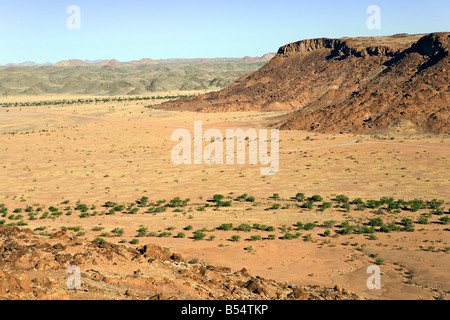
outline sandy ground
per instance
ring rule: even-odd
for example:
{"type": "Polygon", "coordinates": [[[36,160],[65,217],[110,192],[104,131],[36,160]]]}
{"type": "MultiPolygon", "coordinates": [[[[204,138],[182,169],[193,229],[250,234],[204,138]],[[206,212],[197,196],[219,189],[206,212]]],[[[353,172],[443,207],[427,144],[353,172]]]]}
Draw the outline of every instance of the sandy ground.
{"type": "MultiPolygon", "coordinates": [[[[450,296],[450,254],[441,249],[450,246],[448,227],[437,223],[438,216],[431,217],[432,224],[417,227],[415,232],[377,233],[378,240],[370,240],[365,235],[349,235],[336,238],[323,236],[323,227],[302,234],[311,233],[314,243],[302,239],[246,241],[250,235],[266,235],[271,232],[243,232],[214,230],[223,223],[259,223],[276,227],[275,235],[281,236],[280,226],[292,227],[297,221],[308,222],[334,220],[338,223],[348,219],[366,219],[374,215],[369,210],[346,213],[333,208],[323,212],[310,211],[293,207],[283,210],[264,210],[276,201],[267,198],[277,192],[282,199],[278,203],[293,203],[288,199],[300,191],[307,195],[320,194],[327,200],[338,194],[345,194],[351,198],[376,199],[385,196],[410,200],[417,198],[428,200],[435,198],[445,200],[444,208],[449,209],[450,172],[449,167],[450,137],[422,135],[396,137],[391,141],[368,136],[319,134],[297,131],[280,131],[280,168],[278,174],[271,176],[260,176],[260,165],[174,165],[171,161],[171,150],[177,143],[171,141],[171,133],[179,127],[193,132],[194,120],[202,120],[204,129],[215,128],[224,132],[228,128],[264,128],[285,112],[255,113],[200,114],[185,112],[170,112],[144,107],[155,103],[151,101],[138,101],[78,105],[0,108],[0,203],[5,203],[11,210],[29,205],[48,207],[69,199],[72,206],[77,200],[100,208],[107,200],[126,204],[146,195],[152,201],[177,197],[190,198],[193,205],[182,212],[169,211],[156,214],[135,214],[99,215],[82,219],[76,213],[54,219],[26,221],[31,229],[43,226],[50,232],[64,226],[82,226],[88,240],[117,227],[124,228],[125,232],[122,238],[107,238],[113,242],[134,239],[140,225],[147,226],[149,232],[161,232],[172,226],[171,233],[186,232],[185,239],[140,237],[140,244],[155,243],[191,258],[198,258],[212,264],[227,266],[237,270],[245,267],[254,274],[282,281],[287,280],[305,284],[333,285],[337,283],[367,298],[400,299],[427,299],[450,296]],[[234,197],[244,193],[257,197],[255,203],[238,203],[218,211],[208,208],[204,211],[196,211],[197,207],[215,194],[234,197]],[[373,264],[372,253],[378,253],[384,260],[381,290],[369,290],[366,285],[367,267],[373,264]],[[205,228],[207,234],[216,236],[213,241],[195,241],[189,238],[193,232],[183,231],[186,225],[192,225],[194,230],[205,228]],[[242,236],[240,243],[228,241],[234,233],[242,236]],[[92,231],[95,226],[105,228],[101,231],[92,231]],[[251,245],[254,250],[250,252],[243,249],[251,245]],[[423,250],[431,245],[435,249],[423,250]]],[[[383,219],[399,221],[403,217],[390,213],[383,219]]],[[[40,97],[34,100],[50,100],[56,97],[40,97]]],[[[15,101],[11,97],[0,102],[15,101]]]]}

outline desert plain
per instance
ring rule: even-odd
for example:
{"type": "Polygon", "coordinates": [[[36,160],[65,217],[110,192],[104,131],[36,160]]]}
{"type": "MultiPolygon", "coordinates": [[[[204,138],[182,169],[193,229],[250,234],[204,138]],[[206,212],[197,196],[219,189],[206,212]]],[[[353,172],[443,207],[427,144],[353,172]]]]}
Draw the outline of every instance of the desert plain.
{"type": "MultiPolygon", "coordinates": [[[[450,228],[448,224],[450,189],[450,138],[448,134],[422,133],[391,129],[382,134],[319,133],[297,130],[280,130],[279,172],[265,177],[260,172],[261,165],[175,165],[171,160],[171,150],[177,143],[170,140],[173,131],[180,128],[193,131],[194,121],[202,120],[204,129],[253,128],[272,128],[274,121],[288,117],[292,111],[204,113],[158,109],[159,100],[111,100],[106,102],[0,107],[0,201],[8,210],[0,218],[3,226],[17,226],[38,242],[56,244],[61,230],[66,238],[86,245],[105,242],[133,248],[154,244],[182,256],[185,261],[199,261],[205,265],[223,266],[236,273],[244,268],[253,276],[296,285],[344,289],[364,299],[448,299],[450,295],[450,228]],[[367,267],[378,264],[381,271],[381,290],[372,290],[367,287],[367,267]],[[414,208],[409,201],[418,199],[414,208]]],[[[140,261],[139,271],[132,265],[112,263],[100,259],[82,267],[85,291],[68,291],[65,287],[66,267],[24,269],[23,274],[32,279],[38,275],[52,280],[66,298],[77,299],[150,297],[155,294],[184,297],[172,289],[161,285],[151,293],[130,282],[120,291],[94,282],[91,270],[101,269],[103,274],[116,274],[170,279],[170,272],[158,275],[147,261],[140,261]]],[[[42,95],[2,97],[2,103],[89,99],[93,97],[42,95]]],[[[160,92],[160,96],[195,95],[205,92],[160,92]]],[[[208,298],[202,290],[191,289],[187,298],[208,298]]]]}

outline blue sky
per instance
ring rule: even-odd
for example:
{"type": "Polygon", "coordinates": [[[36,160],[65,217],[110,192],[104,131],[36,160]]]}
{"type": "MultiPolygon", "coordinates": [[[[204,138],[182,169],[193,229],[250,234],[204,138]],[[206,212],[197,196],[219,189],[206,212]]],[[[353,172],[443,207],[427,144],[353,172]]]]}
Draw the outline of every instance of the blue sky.
{"type": "Polygon", "coordinates": [[[345,0],[340,1],[264,0],[245,0],[211,1],[175,0],[155,1],[149,0],[109,1],[79,0],[0,0],[0,64],[33,61],[41,63],[48,61],[52,63],[68,59],[117,59],[121,61],[138,60],[142,58],[164,59],[169,58],[198,58],[258,56],[275,51],[282,45],[307,38],[326,37],[391,35],[398,33],[425,33],[439,31],[450,31],[450,0],[409,1],[345,0]],[[81,11],[81,30],[69,30],[65,24],[69,16],[66,11],[69,5],[78,5],[81,11]],[[370,15],[366,12],[368,5],[378,5],[381,10],[381,30],[371,30],[367,28],[366,21],[370,15]]]}

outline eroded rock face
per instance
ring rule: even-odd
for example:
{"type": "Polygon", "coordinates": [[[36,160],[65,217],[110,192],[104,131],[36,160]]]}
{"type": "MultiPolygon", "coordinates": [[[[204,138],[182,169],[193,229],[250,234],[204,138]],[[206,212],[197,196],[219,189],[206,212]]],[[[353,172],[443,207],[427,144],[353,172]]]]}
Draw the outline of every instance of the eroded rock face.
{"type": "Polygon", "coordinates": [[[235,272],[226,267],[207,265],[198,261],[189,263],[179,253],[172,253],[156,245],[147,245],[136,248],[131,246],[102,243],[81,243],[61,232],[57,237],[48,238],[23,231],[16,227],[0,227],[0,299],[26,299],[49,300],[85,299],[142,299],[165,300],[190,299],[361,299],[357,294],[345,292],[338,286],[333,289],[315,286],[305,287],[291,285],[253,276],[245,269],[235,272]],[[71,265],[80,267],[82,284],[80,290],[69,290],[66,283],[69,276],[66,272],[71,265]]]}
{"type": "Polygon", "coordinates": [[[206,112],[292,110],[296,111],[286,119],[276,124],[282,129],[319,131],[324,132],[352,132],[359,133],[379,131],[395,126],[400,122],[408,122],[418,131],[441,133],[450,133],[449,62],[449,41],[450,33],[434,33],[426,35],[401,35],[388,37],[327,39],[327,38],[304,40],[281,47],[275,57],[260,70],[242,77],[223,90],[196,97],[164,103],[161,107],[167,109],[176,109],[206,112]]]}

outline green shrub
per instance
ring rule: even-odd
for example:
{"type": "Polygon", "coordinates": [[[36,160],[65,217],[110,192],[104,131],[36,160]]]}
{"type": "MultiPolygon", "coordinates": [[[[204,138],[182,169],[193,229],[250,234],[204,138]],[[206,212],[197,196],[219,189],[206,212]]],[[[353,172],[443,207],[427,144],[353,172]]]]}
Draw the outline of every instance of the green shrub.
{"type": "Polygon", "coordinates": [[[181,200],[179,197],[177,197],[173,199],[169,201],[170,202],[166,205],[173,208],[174,207],[183,207],[187,206],[187,205],[190,200],[190,199],[181,200]]]}
{"type": "Polygon", "coordinates": [[[425,208],[425,204],[423,200],[414,199],[414,200],[408,202],[409,205],[412,211],[415,212],[421,209],[425,208]]]}
{"type": "Polygon", "coordinates": [[[383,225],[383,221],[382,218],[374,218],[369,221],[369,225],[374,227],[375,226],[381,226],[383,225]]]}
{"type": "Polygon", "coordinates": [[[366,205],[367,208],[372,208],[372,209],[380,207],[383,204],[379,201],[375,200],[367,200],[366,205]]]}
{"type": "Polygon", "coordinates": [[[301,236],[301,233],[291,234],[293,233],[287,233],[285,234],[280,238],[284,240],[289,240],[296,239],[301,236]]]}
{"type": "Polygon", "coordinates": [[[117,236],[122,236],[124,232],[124,229],[122,228],[114,228],[111,232],[115,234],[117,236]]]}
{"type": "Polygon", "coordinates": [[[139,240],[137,239],[132,239],[130,243],[131,244],[135,245],[139,243],[139,240]]]}
{"type": "Polygon", "coordinates": [[[442,200],[432,199],[434,200],[432,200],[427,203],[427,207],[430,209],[437,209],[435,210],[439,209],[439,207],[445,202],[442,200]]]}
{"type": "Polygon", "coordinates": [[[158,237],[161,238],[167,238],[172,236],[172,233],[168,232],[163,232],[159,234],[158,237]]]}
{"type": "Polygon", "coordinates": [[[450,217],[446,216],[445,217],[441,217],[440,220],[443,224],[450,224],[450,217]]]}
{"type": "Polygon", "coordinates": [[[147,206],[147,205],[149,198],[144,196],[144,197],[141,198],[135,201],[138,205],[138,206],[143,207],[147,206]]]}
{"type": "Polygon", "coordinates": [[[227,224],[223,224],[217,228],[220,230],[228,231],[232,229],[233,228],[233,224],[229,223],[227,224]]]}
{"type": "Polygon", "coordinates": [[[316,227],[318,226],[314,223],[306,223],[303,227],[304,230],[312,230],[316,227]]]}
{"type": "Polygon", "coordinates": [[[75,208],[75,210],[83,212],[87,212],[89,209],[89,207],[85,204],[78,204],[75,208]]]}
{"type": "Polygon", "coordinates": [[[185,238],[185,233],[184,233],[181,232],[177,234],[176,238],[185,238]]]}
{"type": "Polygon", "coordinates": [[[351,207],[349,203],[346,203],[342,205],[341,208],[345,209],[348,213],[349,212],[351,211],[351,207]]]}
{"type": "Polygon", "coordinates": [[[112,208],[116,206],[117,205],[116,203],[111,201],[107,201],[106,203],[105,201],[104,207],[108,208],[112,208]]]}
{"type": "Polygon", "coordinates": [[[87,218],[91,216],[88,212],[86,212],[82,211],[82,213],[78,216],[81,218],[87,218]]]}
{"type": "Polygon", "coordinates": [[[311,210],[313,209],[314,205],[312,201],[308,201],[304,202],[301,206],[303,208],[307,208],[305,209],[311,210]]]}
{"type": "Polygon", "coordinates": [[[421,224],[429,224],[429,220],[425,217],[424,216],[420,216],[418,219],[418,223],[421,224]]]}
{"type": "Polygon", "coordinates": [[[196,240],[203,240],[206,236],[206,234],[200,231],[196,231],[194,234],[193,238],[196,240]]]}
{"type": "Polygon", "coordinates": [[[308,202],[319,202],[323,200],[323,198],[319,195],[314,195],[308,198],[307,199],[308,202]]]}
{"type": "Polygon", "coordinates": [[[355,228],[354,226],[350,226],[349,222],[348,221],[344,221],[341,226],[343,228],[338,232],[343,235],[347,235],[353,233],[353,232],[355,228]]]}
{"type": "Polygon", "coordinates": [[[276,203],[274,204],[270,207],[265,210],[276,210],[280,208],[281,206],[281,204],[276,203]]]}
{"type": "Polygon", "coordinates": [[[250,241],[258,241],[262,239],[262,237],[258,235],[253,235],[250,237],[250,241]]]}
{"type": "Polygon", "coordinates": [[[299,202],[300,202],[304,201],[305,197],[306,196],[302,193],[297,193],[294,198],[299,202]]]}
{"type": "Polygon", "coordinates": [[[269,240],[275,240],[276,239],[276,235],[272,234],[269,234],[268,237],[269,240]]]}
{"type": "Polygon", "coordinates": [[[235,200],[238,201],[242,202],[247,200],[248,194],[246,194],[246,193],[242,195],[237,197],[235,200]]]}
{"type": "Polygon", "coordinates": [[[347,203],[349,202],[349,198],[346,196],[341,194],[341,195],[336,196],[335,200],[339,203],[347,203]]]}
{"type": "Polygon", "coordinates": [[[369,240],[377,240],[378,239],[375,234],[370,234],[369,236],[369,240]]]}
{"type": "Polygon", "coordinates": [[[361,227],[356,230],[358,232],[356,233],[363,234],[374,233],[375,231],[374,227],[364,226],[361,227]]]}
{"type": "Polygon", "coordinates": [[[242,224],[240,225],[233,230],[240,231],[245,231],[247,232],[252,231],[253,228],[250,225],[246,224],[242,224]]]}
{"type": "Polygon", "coordinates": [[[240,238],[242,238],[238,235],[235,235],[231,236],[231,241],[236,242],[240,241],[240,238]]]}
{"type": "Polygon", "coordinates": [[[184,230],[189,231],[193,229],[194,228],[190,225],[189,225],[185,227],[184,230]]]}
{"type": "Polygon", "coordinates": [[[103,238],[99,237],[97,237],[92,241],[95,243],[104,243],[105,242],[103,238]]]}
{"type": "Polygon", "coordinates": [[[406,217],[402,219],[402,223],[404,226],[403,231],[413,232],[414,230],[414,225],[412,220],[406,217]]]}
{"type": "Polygon", "coordinates": [[[330,202],[324,202],[320,205],[319,206],[319,210],[321,211],[325,211],[327,209],[332,207],[332,203],[330,202]]]}
{"type": "Polygon", "coordinates": [[[327,220],[329,221],[325,221],[324,220],[323,225],[325,228],[329,228],[333,227],[336,223],[336,221],[332,220],[327,220]]]}
{"type": "Polygon", "coordinates": [[[138,230],[137,238],[138,237],[145,237],[147,233],[148,229],[149,228],[145,227],[141,226],[138,230]]]}

